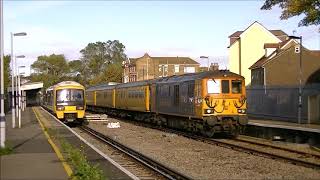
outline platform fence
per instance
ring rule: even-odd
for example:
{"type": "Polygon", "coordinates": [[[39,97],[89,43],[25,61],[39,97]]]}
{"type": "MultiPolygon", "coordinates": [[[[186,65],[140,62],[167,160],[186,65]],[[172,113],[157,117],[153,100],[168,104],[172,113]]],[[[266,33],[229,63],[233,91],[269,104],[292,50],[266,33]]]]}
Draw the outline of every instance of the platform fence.
{"type": "MultiPolygon", "coordinates": [[[[282,121],[298,123],[298,108],[299,90],[299,86],[266,86],[268,87],[260,86],[252,86],[247,88],[247,99],[248,113],[249,117],[254,118],[266,119],[277,120],[282,120],[282,121]]],[[[308,96],[320,95],[320,84],[310,84],[302,86],[302,108],[301,123],[308,123],[308,96]]]]}

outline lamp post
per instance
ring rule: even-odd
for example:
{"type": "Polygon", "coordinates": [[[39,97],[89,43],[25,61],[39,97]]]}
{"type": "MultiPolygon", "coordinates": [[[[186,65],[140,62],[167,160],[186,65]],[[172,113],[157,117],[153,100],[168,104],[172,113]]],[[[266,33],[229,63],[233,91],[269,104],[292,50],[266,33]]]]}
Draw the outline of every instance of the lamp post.
{"type": "Polygon", "coordinates": [[[299,37],[295,36],[289,36],[289,38],[294,39],[298,39],[300,40],[299,55],[299,87],[298,104],[298,121],[299,125],[301,123],[302,107],[302,36],[299,37]]]}
{"type": "Polygon", "coordinates": [[[15,75],[16,73],[15,79],[16,95],[16,118],[17,116],[20,120],[19,114],[20,116],[19,111],[19,87],[18,89],[19,83],[18,79],[19,77],[19,67],[17,65],[17,59],[20,58],[25,58],[25,56],[23,55],[18,55],[20,56],[15,56],[15,69],[16,67],[15,75]]]}
{"type": "Polygon", "coordinates": [[[19,66],[18,69],[18,106],[19,110],[18,123],[19,128],[21,128],[21,88],[20,75],[22,75],[25,73],[20,73],[20,68],[25,68],[25,66],[19,66]]]}
{"type": "Polygon", "coordinates": [[[15,60],[13,53],[13,37],[16,36],[25,36],[28,34],[24,32],[16,33],[12,33],[11,31],[11,57],[10,55],[12,66],[12,76],[11,80],[12,84],[11,86],[12,96],[12,128],[15,128],[15,115],[16,117],[15,112],[16,114],[15,105],[15,94],[16,90],[14,82],[14,78],[16,73],[15,60]]]}
{"type": "Polygon", "coordinates": [[[208,63],[207,61],[208,65],[208,72],[210,70],[209,59],[209,57],[207,56],[200,56],[201,59],[207,59],[208,63]]]}
{"type": "Polygon", "coordinates": [[[1,71],[0,84],[1,88],[0,93],[1,103],[0,112],[1,110],[0,117],[0,148],[5,148],[5,122],[4,103],[4,72],[4,61],[3,57],[4,53],[4,48],[3,29],[3,0],[0,0],[0,57],[1,63],[0,61],[1,71]]]}

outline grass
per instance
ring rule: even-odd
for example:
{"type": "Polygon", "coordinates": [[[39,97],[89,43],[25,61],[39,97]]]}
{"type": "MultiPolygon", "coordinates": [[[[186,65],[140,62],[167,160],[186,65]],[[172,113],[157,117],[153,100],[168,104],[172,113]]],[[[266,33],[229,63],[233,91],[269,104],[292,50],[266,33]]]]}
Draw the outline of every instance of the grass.
{"type": "Polygon", "coordinates": [[[67,156],[67,159],[74,168],[73,170],[74,170],[72,177],[73,179],[86,180],[103,180],[107,178],[104,175],[102,170],[98,168],[98,165],[93,166],[89,164],[89,163],[86,158],[83,150],[75,148],[70,144],[64,141],[62,141],[61,145],[63,150],[67,156]]]}
{"type": "Polygon", "coordinates": [[[13,153],[13,149],[10,145],[6,144],[4,148],[1,148],[0,146],[0,156],[12,154],[10,153],[13,153]]]}
{"type": "Polygon", "coordinates": [[[59,136],[59,131],[58,133],[55,129],[49,128],[45,128],[45,131],[47,131],[51,138],[57,141],[62,149],[64,156],[67,161],[71,166],[73,170],[73,175],[72,173],[71,179],[88,180],[102,180],[106,179],[102,170],[96,165],[94,166],[89,163],[86,157],[84,152],[83,147],[79,148],[74,147],[63,138],[59,136]]]}

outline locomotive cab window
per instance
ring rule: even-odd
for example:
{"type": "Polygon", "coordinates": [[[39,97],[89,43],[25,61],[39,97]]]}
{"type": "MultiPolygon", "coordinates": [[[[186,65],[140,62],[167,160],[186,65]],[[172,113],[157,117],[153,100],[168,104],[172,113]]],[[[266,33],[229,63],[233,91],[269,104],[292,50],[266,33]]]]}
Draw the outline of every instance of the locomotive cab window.
{"type": "Polygon", "coordinates": [[[242,90],[241,86],[242,88],[241,84],[242,86],[242,81],[240,80],[232,80],[232,92],[233,94],[237,94],[241,93],[241,88],[242,90]]]}
{"type": "Polygon", "coordinates": [[[216,80],[210,79],[207,81],[207,89],[208,93],[210,93],[219,94],[220,92],[221,85],[220,84],[220,80],[216,80]]]}
{"type": "Polygon", "coordinates": [[[222,80],[222,93],[227,94],[230,92],[229,89],[229,80],[222,80]]]}

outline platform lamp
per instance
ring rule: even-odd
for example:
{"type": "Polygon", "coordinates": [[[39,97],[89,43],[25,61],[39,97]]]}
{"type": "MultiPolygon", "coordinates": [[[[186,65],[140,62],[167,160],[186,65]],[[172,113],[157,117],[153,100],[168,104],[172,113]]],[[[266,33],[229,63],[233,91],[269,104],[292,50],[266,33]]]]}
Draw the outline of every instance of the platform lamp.
{"type": "Polygon", "coordinates": [[[23,55],[18,55],[20,56],[15,56],[15,70],[16,68],[15,72],[16,76],[15,77],[15,81],[16,93],[16,97],[15,101],[16,105],[16,117],[20,118],[19,117],[19,95],[18,82],[19,84],[18,79],[19,75],[18,72],[17,59],[21,58],[25,58],[25,56],[23,55]]]}
{"type": "Polygon", "coordinates": [[[25,66],[19,66],[18,69],[18,106],[19,110],[18,114],[19,112],[18,121],[19,125],[18,123],[19,128],[21,128],[21,88],[20,75],[24,75],[26,73],[22,72],[24,73],[20,73],[20,68],[25,68],[25,66]]]}
{"type": "Polygon", "coordinates": [[[11,32],[11,60],[10,58],[12,65],[12,80],[11,78],[12,83],[11,87],[13,88],[11,88],[12,94],[12,128],[15,128],[15,115],[16,117],[15,110],[16,112],[15,107],[15,96],[14,92],[18,89],[14,88],[15,83],[14,85],[14,78],[16,74],[15,58],[12,57],[14,57],[13,52],[13,37],[16,36],[26,36],[27,34],[26,32],[14,33],[11,32]]]}
{"type": "MultiPolygon", "coordinates": [[[[302,105],[302,36],[298,37],[299,36],[288,36],[289,38],[294,39],[298,39],[300,40],[299,55],[299,87],[298,104],[298,123],[301,124],[302,105]]],[[[294,51],[297,53],[297,50],[294,51]]]]}
{"type": "Polygon", "coordinates": [[[208,72],[210,70],[209,59],[209,57],[207,56],[200,56],[201,59],[207,59],[208,63],[208,72]]]}

